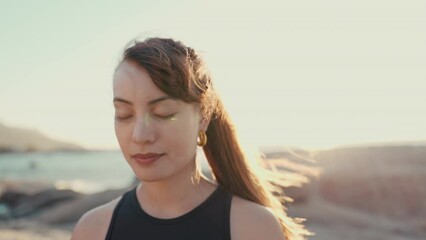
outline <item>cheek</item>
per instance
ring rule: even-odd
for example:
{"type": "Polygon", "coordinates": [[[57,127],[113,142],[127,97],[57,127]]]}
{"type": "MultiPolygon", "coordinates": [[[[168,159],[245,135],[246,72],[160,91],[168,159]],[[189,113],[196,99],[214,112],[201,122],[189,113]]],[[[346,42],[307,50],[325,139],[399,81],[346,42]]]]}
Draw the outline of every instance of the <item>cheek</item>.
{"type": "Polygon", "coordinates": [[[121,147],[122,146],[128,141],[128,140],[131,135],[131,127],[126,125],[126,126],[119,124],[115,123],[114,129],[115,127],[115,133],[118,141],[121,147]]]}
{"type": "Polygon", "coordinates": [[[162,132],[163,138],[168,146],[169,150],[175,153],[186,155],[195,152],[196,145],[197,131],[197,127],[194,122],[189,119],[178,119],[166,128],[162,129],[165,130],[162,132]]]}

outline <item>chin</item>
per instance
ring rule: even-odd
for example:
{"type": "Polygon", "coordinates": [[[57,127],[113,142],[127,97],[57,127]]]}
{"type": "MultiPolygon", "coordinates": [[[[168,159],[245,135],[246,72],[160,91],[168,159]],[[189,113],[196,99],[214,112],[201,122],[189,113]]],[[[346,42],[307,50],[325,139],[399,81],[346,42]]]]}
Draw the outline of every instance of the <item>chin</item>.
{"type": "Polygon", "coordinates": [[[155,182],[160,181],[167,178],[168,177],[160,174],[149,173],[147,174],[135,173],[136,178],[140,181],[143,182],[155,182]]]}

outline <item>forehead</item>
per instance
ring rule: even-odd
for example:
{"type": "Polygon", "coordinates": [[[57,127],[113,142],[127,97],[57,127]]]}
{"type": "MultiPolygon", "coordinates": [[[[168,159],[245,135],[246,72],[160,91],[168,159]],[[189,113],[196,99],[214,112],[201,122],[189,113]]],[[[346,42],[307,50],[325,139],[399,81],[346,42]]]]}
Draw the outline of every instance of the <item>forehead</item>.
{"type": "Polygon", "coordinates": [[[149,75],[147,70],[133,62],[129,61],[123,61],[119,66],[115,72],[113,82],[113,89],[114,97],[119,97],[124,98],[133,102],[135,101],[138,102],[142,101],[143,102],[153,98],[167,95],[156,86],[149,75]]]}

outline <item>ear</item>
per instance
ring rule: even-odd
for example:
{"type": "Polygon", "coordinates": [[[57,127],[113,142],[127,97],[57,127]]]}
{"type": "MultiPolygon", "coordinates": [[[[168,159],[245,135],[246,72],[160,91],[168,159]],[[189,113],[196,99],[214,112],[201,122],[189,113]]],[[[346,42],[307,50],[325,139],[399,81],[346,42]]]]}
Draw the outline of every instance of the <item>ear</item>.
{"type": "Polygon", "coordinates": [[[199,131],[202,131],[206,132],[210,122],[210,117],[207,117],[203,114],[201,109],[199,105],[194,105],[199,117],[199,131]]]}
{"type": "Polygon", "coordinates": [[[206,131],[207,131],[208,126],[210,122],[210,119],[206,117],[201,116],[199,124],[199,129],[205,132],[206,131]]]}

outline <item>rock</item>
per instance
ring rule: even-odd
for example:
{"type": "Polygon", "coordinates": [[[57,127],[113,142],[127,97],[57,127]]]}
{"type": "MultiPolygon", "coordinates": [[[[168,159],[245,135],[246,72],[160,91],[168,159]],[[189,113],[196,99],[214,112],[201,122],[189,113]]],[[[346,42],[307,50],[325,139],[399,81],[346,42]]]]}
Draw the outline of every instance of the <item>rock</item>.
{"type": "Polygon", "coordinates": [[[338,175],[326,176],[321,180],[319,190],[323,198],[334,203],[380,215],[384,215],[390,217],[404,218],[406,219],[415,217],[422,218],[426,218],[426,190],[424,184],[426,181],[426,174],[404,174],[386,175],[374,174],[376,175],[342,173],[338,175]]]}
{"type": "Polygon", "coordinates": [[[11,191],[10,190],[3,192],[3,193],[0,197],[0,203],[4,204],[10,207],[15,207],[18,203],[20,201],[25,198],[31,196],[28,194],[24,194],[26,193],[11,191]]]}
{"type": "Polygon", "coordinates": [[[426,218],[426,188],[424,187],[426,182],[426,147],[371,147],[367,148],[339,149],[321,152],[317,157],[319,163],[324,169],[318,183],[318,190],[321,197],[331,202],[344,206],[368,212],[393,218],[407,219],[418,218],[426,218]]]}
{"type": "Polygon", "coordinates": [[[308,200],[310,192],[309,193],[309,188],[307,184],[305,184],[301,186],[303,187],[288,187],[284,189],[284,191],[285,195],[293,200],[292,204],[300,204],[305,202],[308,200]]]}
{"type": "Polygon", "coordinates": [[[27,216],[35,213],[47,207],[51,207],[59,202],[77,198],[82,195],[71,190],[48,189],[41,192],[33,195],[20,198],[15,207],[11,211],[11,217],[17,218],[27,216]]]}
{"type": "Polygon", "coordinates": [[[10,208],[5,204],[0,204],[0,220],[2,220],[9,219],[10,217],[10,208]]]}
{"type": "Polygon", "coordinates": [[[4,181],[0,181],[0,203],[6,205],[11,208],[16,207],[19,202],[23,199],[29,197],[45,190],[53,188],[53,185],[49,183],[32,181],[7,180],[2,180],[4,181]]]}
{"type": "Polygon", "coordinates": [[[49,210],[41,213],[36,219],[40,221],[49,224],[59,224],[69,222],[76,222],[83,214],[92,209],[98,206],[108,202],[122,195],[126,191],[130,188],[124,188],[126,189],[108,190],[103,192],[82,196],[73,200],[64,202],[61,203],[49,208],[49,210]]]}

